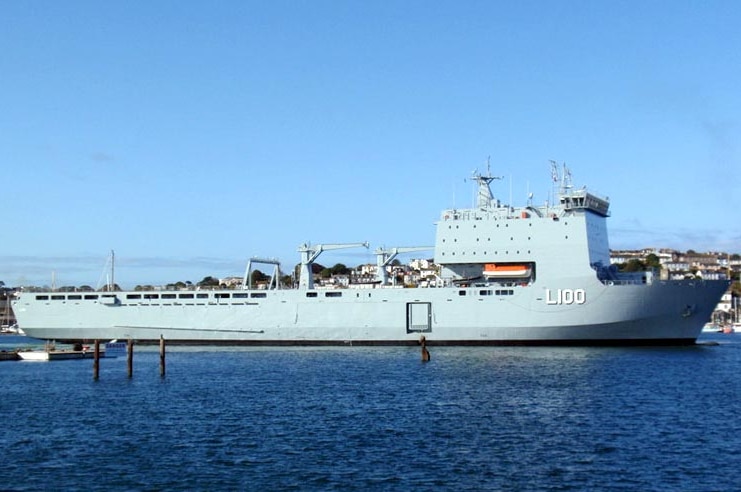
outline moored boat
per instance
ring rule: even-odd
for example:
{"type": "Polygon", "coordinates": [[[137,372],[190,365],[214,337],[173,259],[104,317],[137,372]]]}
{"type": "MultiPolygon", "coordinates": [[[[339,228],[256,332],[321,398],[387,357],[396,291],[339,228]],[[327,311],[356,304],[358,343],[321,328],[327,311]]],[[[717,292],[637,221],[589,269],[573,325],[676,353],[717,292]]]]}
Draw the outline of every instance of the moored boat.
{"type": "Polygon", "coordinates": [[[420,248],[377,249],[378,278],[374,283],[329,290],[316,287],[311,265],[325,250],[368,245],[364,243],[300,245],[301,266],[298,287],[287,289],[279,284],[280,270],[276,261],[253,259],[248,264],[267,262],[276,266],[267,290],[251,286],[249,265],[241,288],[208,291],[196,290],[76,292],[19,292],[12,304],[20,326],[31,337],[69,341],[119,338],[153,343],[163,337],[170,343],[199,344],[304,345],[412,345],[425,336],[427,345],[496,345],[505,344],[602,345],[693,344],[729,283],[724,280],[664,280],[654,271],[624,273],[611,266],[606,222],[610,201],[571,184],[570,173],[563,169],[557,203],[516,207],[500,202],[491,191],[492,175],[473,174],[478,188],[477,201],[470,209],[444,209],[436,225],[434,260],[439,272],[427,288],[400,288],[390,283],[385,267],[400,251],[420,248]]]}
{"type": "MultiPolygon", "coordinates": [[[[18,350],[17,355],[21,360],[30,361],[50,361],[80,359],[93,359],[95,356],[95,349],[88,346],[78,346],[68,349],[57,349],[55,344],[48,343],[42,350],[18,350]]],[[[106,357],[105,347],[99,347],[98,358],[106,357]]]]}

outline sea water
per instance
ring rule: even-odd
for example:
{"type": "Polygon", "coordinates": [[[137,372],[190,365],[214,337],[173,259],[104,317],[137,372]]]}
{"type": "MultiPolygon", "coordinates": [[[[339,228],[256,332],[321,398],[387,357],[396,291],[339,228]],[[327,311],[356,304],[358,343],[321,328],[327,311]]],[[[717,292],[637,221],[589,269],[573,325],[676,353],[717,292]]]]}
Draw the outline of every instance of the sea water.
{"type": "MultiPolygon", "coordinates": [[[[666,348],[430,347],[431,362],[422,363],[419,348],[190,348],[168,347],[165,377],[160,377],[158,348],[135,347],[133,378],[127,376],[126,357],[101,359],[99,380],[93,381],[92,361],[0,362],[0,490],[604,490],[741,490],[741,335],[703,334],[697,347],[666,348]]],[[[1,337],[0,344],[11,345],[24,339],[1,337]]]]}

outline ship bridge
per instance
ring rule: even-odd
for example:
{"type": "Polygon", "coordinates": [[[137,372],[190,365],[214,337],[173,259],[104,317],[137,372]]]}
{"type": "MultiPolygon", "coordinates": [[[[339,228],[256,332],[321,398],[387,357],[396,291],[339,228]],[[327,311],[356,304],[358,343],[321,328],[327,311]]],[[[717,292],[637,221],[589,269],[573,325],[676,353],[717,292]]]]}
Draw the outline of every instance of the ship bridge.
{"type": "Polygon", "coordinates": [[[568,192],[560,196],[560,203],[565,211],[588,210],[597,214],[603,217],[609,217],[609,199],[600,197],[594,194],[590,193],[585,189],[581,189],[568,192]]]}

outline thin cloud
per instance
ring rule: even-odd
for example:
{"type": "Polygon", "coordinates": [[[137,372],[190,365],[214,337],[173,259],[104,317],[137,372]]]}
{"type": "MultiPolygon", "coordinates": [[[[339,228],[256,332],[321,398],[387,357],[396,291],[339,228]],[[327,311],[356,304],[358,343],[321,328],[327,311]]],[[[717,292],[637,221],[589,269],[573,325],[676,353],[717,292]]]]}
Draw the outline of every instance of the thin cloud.
{"type": "Polygon", "coordinates": [[[113,162],[116,160],[115,157],[107,153],[99,151],[91,153],[90,157],[92,161],[100,163],[109,162],[113,162]]]}
{"type": "MultiPolygon", "coordinates": [[[[108,258],[97,256],[60,256],[50,257],[17,255],[15,256],[0,256],[0,278],[6,285],[17,286],[38,286],[49,285],[53,282],[57,285],[97,285],[105,281],[110,271],[110,264],[108,258]]],[[[152,283],[157,284],[180,280],[182,276],[191,276],[199,280],[207,275],[220,276],[239,275],[244,272],[246,261],[207,257],[177,258],[155,257],[116,257],[116,279],[127,279],[134,285],[138,283],[152,283]]]]}

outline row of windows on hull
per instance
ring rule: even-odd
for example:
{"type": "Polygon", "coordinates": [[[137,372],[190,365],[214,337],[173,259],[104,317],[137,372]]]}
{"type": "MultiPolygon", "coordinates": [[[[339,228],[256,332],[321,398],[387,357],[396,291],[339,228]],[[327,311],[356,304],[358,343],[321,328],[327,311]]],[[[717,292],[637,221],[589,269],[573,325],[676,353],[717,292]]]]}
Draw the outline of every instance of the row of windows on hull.
{"type": "MultiPolygon", "coordinates": [[[[203,300],[210,299],[220,300],[227,299],[266,298],[268,294],[263,292],[243,293],[217,293],[212,296],[208,293],[158,294],[126,294],[126,301],[186,300],[199,299],[203,300]]],[[[116,299],[116,296],[111,294],[105,295],[90,294],[82,295],[75,294],[63,295],[38,295],[34,297],[38,301],[64,301],[97,300],[112,301],[116,299]]],[[[485,289],[478,292],[480,296],[495,295],[513,295],[514,291],[509,289],[499,290],[493,290],[485,289]]],[[[327,291],[323,293],[323,297],[332,298],[342,297],[344,292],[338,291],[327,291]]],[[[307,298],[315,298],[319,297],[319,292],[314,291],[310,291],[305,293],[307,298]]],[[[466,290],[460,290],[459,295],[466,295],[466,290]]],[[[356,297],[360,297],[360,293],[356,293],[356,297]]],[[[371,297],[370,292],[367,297],[371,297]]]]}
{"type": "MultiPolygon", "coordinates": [[[[473,256],[477,256],[477,251],[474,250],[469,253],[462,251],[457,252],[455,251],[447,251],[441,250],[440,253],[441,256],[446,256],[446,254],[450,256],[456,256],[456,254],[463,256],[467,255],[473,256]]],[[[505,255],[509,255],[510,253],[517,254],[521,254],[520,250],[508,251],[510,250],[501,251],[495,251],[491,254],[495,255],[499,255],[501,253],[505,255]]],[[[481,252],[482,256],[489,255],[491,252],[484,250],[486,251],[481,252]]],[[[531,250],[530,250],[521,252],[530,255],[531,255],[531,250]]]]}

